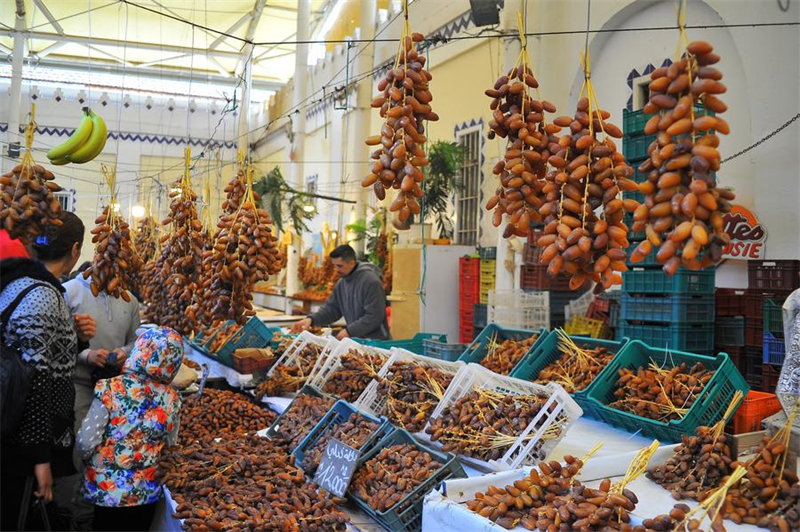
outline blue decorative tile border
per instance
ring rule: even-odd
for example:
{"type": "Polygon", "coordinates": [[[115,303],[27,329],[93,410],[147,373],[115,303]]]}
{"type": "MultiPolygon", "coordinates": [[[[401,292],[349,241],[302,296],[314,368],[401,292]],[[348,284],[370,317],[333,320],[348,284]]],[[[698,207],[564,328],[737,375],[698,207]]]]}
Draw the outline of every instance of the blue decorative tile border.
{"type": "MultiPolygon", "coordinates": [[[[233,149],[237,146],[235,141],[229,141],[221,142],[208,139],[198,139],[185,137],[118,132],[113,131],[108,133],[108,138],[114,140],[119,139],[125,141],[147,142],[159,144],[188,145],[195,146],[218,145],[228,149],[233,149]]],[[[50,136],[70,136],[76,130],[73,128],[63,128],[44,126],[37,126],[37,134],[42,134],[50,136]]],[[[8,129],[8,123],[0,123],[0,132],[6,132],[8,129]]],[[[21,125],[19,129],[21,134],[24,133],[25,126],[21,125]]]]}

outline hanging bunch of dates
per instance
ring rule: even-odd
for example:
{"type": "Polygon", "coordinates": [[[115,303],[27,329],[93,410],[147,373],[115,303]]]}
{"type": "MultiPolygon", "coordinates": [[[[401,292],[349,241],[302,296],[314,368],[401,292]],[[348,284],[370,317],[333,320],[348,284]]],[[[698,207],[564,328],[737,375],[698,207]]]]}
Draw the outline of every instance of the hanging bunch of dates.
{"type": "Polygon", "coordinates": [[[437,121],[439,117],[432,109],[430,104],[433,98],[428,86],[432,76],[424,67],[426,58],[415,48],[425,38],[419,33],[410,34],[406,21],[394,66],[378,84],[378,90],[383,93],[372,102],[372,108],[380,108],[380,115],[384,120],[380,134],[367,138],[366,144],[375,148],[371,155],[371,172],[362,181],[362,187],[372,187],[377,198],[381,201],[385,199],[387,188],[399,191],[389,210],[397,213],[401,222],[405,222],[412,214],[420,214],[419,200],[422,196],[423,167],[429,164],[423,146],[427,140],[423,121],[437,121]]]}
{"type": "Polygon", "coordinates": [[[718,148],[720,140],[716,133],[729,134],[729,124],[717,115],[726,111],[727,107],[718,96],[727,90],[722,81],[722,73],[713,66],[721,59],[708,42],[696,41],[689,44],[683,57],[668,67],[661,67],[651,73],[650,98],[644,109],[644,113],[657,113],[646,123],[645,134],[656,134],[656,139],[648,148],[649,157],[639,167],[640,172],[647,174],[647,180],[639,185],[639,190],[645,194],[645,202],[635,211],[633,231],[645,230],[647,237],[630,256],[633,263],[639,262],[657,248],[656,258],[668,275],[674,274],[680,266],[695,270],[713,265],[721,260],[722,250],[731,241],[724,229],[724,214],[731,211],[731,201],[736,197],[731,190],[718,187],[714,173],[720,169],[721,160],[718,148]]]}
{"type": "Polygon", "coordinates": [[[101,292],[128,302],[131,301],[131,296],[127,289],[131,286],[133,276],[142,266],[141,261],[134,251],[130,233],[129,225],[111,205],[117,205],[113,202],[105,206],[101,214],[95,221],[96,226],[91,232],[95,250],[91,265],[82,274],[85,280],[91,277],[90,288],[95,298],[101,292]]]}
{"type": "Polygon", "coordinates": [[[190,311],[197,314],[197,320],[208,326],[230,319],[242,324],[255,313],[252,304],[252,294],[255,283],[265,280],[271,275],[279,272],[283,265],[277,239],[272,230],[270,217],[265,210],[258,208],[259,196],[252,189],[252,169],[249,175],[245,175],[245,170],[241,169],[225,188],[226,196],[212,244],[203,253],[203,276],[200,282],[197,303],[190,311]]]}
{"type": "Polygon", "coordinates": [[[527,63],[527,52],[523,50],[523,61],[497,80],[492,88],[485,91],[486,95],[492,99],[490,106],[493,116],[489,123],[488,139],[499,137],[507,140],[503,158],[494,166],[493,173],[499,177],[500,185],[487,203],[486,210],[493,210],[493,225],[498,228],[503,222],[503,215],[507,215],[503,236],[507,238],[514,236],[527,236],[532,221],[542,222],[539,210],[544,201],[543,190],[548,158],[559,150],[557,134],[561,128],[546,121],[545,113],[556,113],[556,107],[549,101],[535,99],[530,93],[530,89],[537,89],[539,85],[527,63]]]}
{"type": "Polygon", "coordinates": [[[0,227],[8,231],[10,238],[20,239],[26,244],[43,234],[48,226],[58,226],[62,223],[59,217],[61,210],[60,204],[54,193],[60,191],[61,187],[54,182],[54,174],[40,165],[34,163],[28,152],[22,163],[15,166],[11,171],[0,177],[0,227]]]}
{"type": "Polygon", "coordinates": [[[169,232],[160,238],[161,252],[154,264],[150,286],[146,292],[148,303],[146,318],[161,325],[170,327],[184,335],[188,335],[199,328],[194,315],[187,311],[193,304],[197,295],[202,253],[205,243],[202,224],[198,217],[195,205],[198,195],[192,190],[188,171],[182,180],[172,185],[170,211],[167,217],[162,221],[162,225],[169,226],[169,232]]]}
{"type": "Polygon", "coordinates": [[[623,222],[624,212],[635,210],[639,203],[634,200],[620,200],[620,192],[638,190],[636,183],[630,179],[634,172],[611,138],[621,138],[622,131],[609,121],[610,114],[597,105],[590,90],[589,95],[580,99],[574,117],[564,116],[554,119],[554,124],[568,129],[568,133],[560,138],[557,145],[550,145],[554,153],[548,160],[553,169],[547,173],[544,189],[545,201],[540,210],[545,226],[537,244],[543,248],[540,261],[548,266],[548,275],[555,276],[564,273],[570,276],[570,288],[579,289],[587,279],[608,287],[622,283],[621,272],[626,271],[627,228],[623,222]]]}

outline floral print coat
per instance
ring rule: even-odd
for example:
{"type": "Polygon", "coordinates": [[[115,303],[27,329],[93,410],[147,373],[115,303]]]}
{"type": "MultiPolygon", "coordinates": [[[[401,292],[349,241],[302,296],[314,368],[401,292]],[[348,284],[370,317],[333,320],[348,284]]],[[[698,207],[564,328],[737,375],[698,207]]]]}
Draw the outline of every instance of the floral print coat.
{"type": "Polygon", "coordinates": [[[95,399],[81,427],[78,437],[78,448],[87,464],[84,482],[86,499],[94,505],[108,507],[125,507],[155,503],[161,496],[161,489],[156,480],[156,466],[163,448],[176,441],[181,403],[179,394],[169,384],[178,372],[183,358],[183,343],[179,334],[169,328],[156,328],[147,331],[138,337],[120,376],[98,381],[95,388],[95,399]]]}

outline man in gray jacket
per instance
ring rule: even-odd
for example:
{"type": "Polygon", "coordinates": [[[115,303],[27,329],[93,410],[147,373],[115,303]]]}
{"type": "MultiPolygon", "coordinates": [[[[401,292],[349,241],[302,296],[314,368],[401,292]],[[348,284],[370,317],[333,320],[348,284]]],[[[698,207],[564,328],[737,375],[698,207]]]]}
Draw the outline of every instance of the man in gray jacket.
{"type": "Polygon", "coordinates": [[[388,339],[390,335],[386,315],[386,298],[382,280],[382,273],[378,267],[370,263],[357,261],[355,252],[351,246],[343,245],[334,249],[330,254],[335,270],[340,276],[330,297],[320,309],[309,317],[296,323],[292,328],[293,334],[312,326],[328,326],[344,316],[347,325],[336,337],[340,340],[347,337],[379,339],[388,339]]]}

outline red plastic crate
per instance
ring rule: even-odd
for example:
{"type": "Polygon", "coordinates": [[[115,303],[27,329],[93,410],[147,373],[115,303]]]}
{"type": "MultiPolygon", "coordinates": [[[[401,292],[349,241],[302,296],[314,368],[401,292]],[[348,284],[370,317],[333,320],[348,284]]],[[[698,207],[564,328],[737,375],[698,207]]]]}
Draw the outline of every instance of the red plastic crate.
{"type": "Polygon", "coordinates": [[[538,265],[541,253],[541,248],[535,245],[525,243],[523,247],[523,265],[538,265]]]}
{"type": "Polygon", "coordinates": [[[727,353],[736,366],[744,376],[745,372],[744,368],[745,366],[745,346],[715,346],[714,351],[716,353],[722,352],[727,353]]]}
{"type": "Polygon", "coordinates": [[[547,265],[536,265],[524,264],[520,271],[520,287],[524,290],[551,291],[571,291],[569,286],[570,278],[562,274],[552,279],[547,272],[547,265]]]}
{"type": "Polygon", "coordinates": [[[763,364],[762,369],[762,382],[761,391],[769,393],[774,393],[777,386],[781,370],[781,366],[772,366],[767,364],[763,364]]]}
{"type": "Polygon", "coordinates": [[[796,260],[777,260],[775,261],[748,261],[748,273],[749,289],[753,290],[792,291],[800,286],[800,261],[796,260]]]}
{"type": "Polygon", "coordinates": [[[775,394],[756,391],[750,391],[734,415],[733,420],[733,434],[741,434],[760,430],[760,425],[762,420],[776,413],[781,410],[781,406],[775,394]]]}
{"type": "Polygon", "coordinates": [[[745,316],[745,299],[746,291],[737,289],[720,288],[715,291],[715,312],[716,316],[724,317],[745,316]]]}

